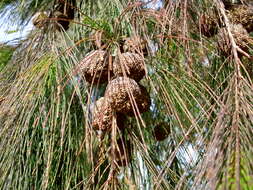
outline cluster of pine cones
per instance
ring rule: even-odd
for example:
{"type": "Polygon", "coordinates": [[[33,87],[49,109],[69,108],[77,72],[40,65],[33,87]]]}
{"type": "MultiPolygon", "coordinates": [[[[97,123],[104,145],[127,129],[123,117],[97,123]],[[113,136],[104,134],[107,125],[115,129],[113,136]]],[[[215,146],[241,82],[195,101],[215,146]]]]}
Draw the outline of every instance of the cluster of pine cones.
{"type": "MultiPolygon", "coordinates": [[[[115,121],[116,126],[120,131],[126,128],[125,122],[127,117],[136,116],[144,112],[148,111],[151,103],[150,97],[145,87],[138,83],[146,75],[146,71],[144,55],[145,47],[140,37],[135,36],[130,38],[125,38],[123,45],[123,52],[118,51],[117,56],[111,56],[110,53],[105,50],[95,50],[89,53],[80,63],[80,67],[85,79],[91,86],[99,84],[108,83],[105,92],[104,97],[99,98],[94,104],[92,111],[92,126],[94,130],[99,130],[105,132],[109,132],[114,124],[113,121],[115,121]]],[[[124,155],[122,147],[126,146],[127,143],[118,138],[117,142],[120,152],[116,152],[115,155],[124,155]]],[[[123,162],[118,161],[118,165],[126,165],[126,159],[123,159],[123,162]]]]}
{"type": "MultiPolygon", "coordinates": [[[[249,34],[251,32],[253,32],[253,6],[251,1],[243,1],[243,2],[239,0],[235,1],[229,0],[223,0],[225,10],[229,19],[231,32],[234,38],[236,43],[244,52],[248,53],[250,48],[253,46],[253,41],[249,34]]],[[[231,55],[231,46],[228,34],[225,27],[221,17],[216,10],[212,9],[200,16],[201,32],[204,36],[209,37],[216,35],[217,39],[217,44],[220,52],[222,56],[227,56],[231,55]]]]}
{"type": "MultiPolygon", "coordinates": [[[[87,82],[93,85],[100,84],[108,82],[104,96],[96,101],[95,109],[93,109],[93,125],[94,129],[106,131],[104,130],[110,130],[112,123],[112,118],[115,114],[120,115],[133,116],[143,112],[148,111],[150,104],[150,98],[147,91],[144,86],[140,85],[139,81],[145,76],[146,72],[145,64],[143,55],[133,51],[133,52],[128,51],[120,53],[114,57],[111,66],[110,63],[110,56],[108,52],[104,50],[95,50],[90,53],[82,60],[80,64],[80,68],[87,82]]],[[[125,45],[128,41],[126,39],[125,45]]]]}

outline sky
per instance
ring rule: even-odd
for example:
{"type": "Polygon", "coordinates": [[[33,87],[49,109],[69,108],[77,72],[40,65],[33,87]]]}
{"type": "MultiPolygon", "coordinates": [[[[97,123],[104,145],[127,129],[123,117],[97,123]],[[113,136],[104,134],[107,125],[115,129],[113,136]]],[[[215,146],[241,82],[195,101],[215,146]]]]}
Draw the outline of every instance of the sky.
{"type": "Polygon", "coordinates": [[[19,38],[23,38],[32,30],[33,26],[31,22],[26,26],[21,28],[16,23],[15,25],[15,20],[12,21],[11,18],[11,8],[9,7],[7,7],[4,13],[5,14],[0,14],[0,44],[2,43],[6,43],[11,45],[16,43],[15,39],[19,38]]]}
{"type": "Polygon", "coordinates": [[[12,44],[16,42],[14,41],[12,41],[18,38],[22,38],[26,36],[30,30],[31,30],[32,26],[29,26],[29,25],[23,29],[18,29],[18,27],[16,26],[1,26],[0,29],[0,44],[3,43],[12,44]],[[16,32],[13,32],[14,31],[16,32]]]}

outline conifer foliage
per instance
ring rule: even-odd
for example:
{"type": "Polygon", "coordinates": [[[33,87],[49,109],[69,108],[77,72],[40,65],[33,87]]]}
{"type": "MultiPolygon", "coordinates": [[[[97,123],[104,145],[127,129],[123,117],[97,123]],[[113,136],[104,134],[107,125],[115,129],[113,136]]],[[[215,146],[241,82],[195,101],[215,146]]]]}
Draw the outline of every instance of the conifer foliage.
{"type": "Polygon", "coordinates": [[[150,189],[193,189],[225,189],[253,189],[253,82],[253,52],[252,21],[253,9],[251,1],[213,0],[194,1],[190,0],[153,0],[149,1],[121,0],[10,0],[4,0],[0,5],[1,14],[5,14],[11,9],[13,17],[17,18],[15,23],[22,27],[30,21],[35,25],[25,39],[20,39],[0,68],[0,189],[86,189],[139,189],[143,190],[150,189]]]}

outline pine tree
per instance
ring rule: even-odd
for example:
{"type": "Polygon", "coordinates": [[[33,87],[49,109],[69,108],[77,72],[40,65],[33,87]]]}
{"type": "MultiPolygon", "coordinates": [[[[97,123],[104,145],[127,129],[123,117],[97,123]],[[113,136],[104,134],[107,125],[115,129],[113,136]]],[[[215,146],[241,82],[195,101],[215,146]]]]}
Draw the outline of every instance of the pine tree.
{"type": "Polygon", "coordinates": [[[232,18],[234,10],[231,6],[247,6],[249,11],[247,19],[252,20],[250,14],[251,4],[245,1],[194,1],[180,0],[176,1],[82,0],[78,1],[74,0],[17,0],[5,1],[0,5],[3,14],[11,8],[20,28],[32,20],[34,27],[25,40],[20,40],[11,57],[0,71],[0,189],[167,189],[253,189],[253,122],[252,53],[253,41],[249,25],[245,25],[247,20],[232,18]]]}

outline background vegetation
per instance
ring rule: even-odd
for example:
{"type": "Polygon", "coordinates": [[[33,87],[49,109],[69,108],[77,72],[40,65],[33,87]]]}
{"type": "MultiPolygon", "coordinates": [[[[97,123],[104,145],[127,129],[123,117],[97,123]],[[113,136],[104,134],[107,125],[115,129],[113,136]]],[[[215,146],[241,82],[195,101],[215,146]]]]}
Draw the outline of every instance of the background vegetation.
{"type": "Polygon", "coordinates": [[[1,71],[3,67],[7,64],[10,59],[11,59],[13,51],[14,51],[14,48],[10,46],[0,45],[1,46],[0,49],[0,71],[1,71]]]}

